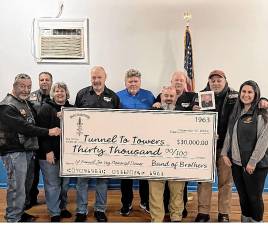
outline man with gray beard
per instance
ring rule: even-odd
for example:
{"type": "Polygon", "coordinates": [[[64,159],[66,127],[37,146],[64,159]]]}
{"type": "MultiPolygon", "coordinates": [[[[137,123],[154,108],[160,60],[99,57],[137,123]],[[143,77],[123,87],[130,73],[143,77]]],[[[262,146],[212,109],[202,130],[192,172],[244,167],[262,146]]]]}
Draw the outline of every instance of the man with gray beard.
{"type": "Polygon", "coordinates": [[[176,89],[172,87],[164,87],[161,93],[161,108],[165,110],[175,110],[176,104],[175,106],[176,102],[176,89]]]}
{"type": "Polygon", "coordinates": [[[12,91],[0,102],[0,154],[7,173],[7,184],[6,211],[5,218],[7,222],[32,222],[37,218],[26,213],[24,208],[26,196],[32,186],[34,163],[33,157],[35,153],[39,148],[37,136],[59,136],[61,132],[60,128],[56,127],[49,129],[36,126],[36,112],[31,103],[27,100],[31,92],[32,82],[30,76],[26,74],[18,74],[15,78],[12,91]]]}
{"type": "MultiPolygon", "coordinates": [[[[149,180],[149,203],[151,218],[151,222],[163,222],[165,214],[165,210],[163,201],[163,197],[165,186],[165,180],[149,180]]],[[[185,182],[174,180],[168,180],[168,184],[170,191],[170,199],[169,203],[170,215],[171,222],[178,222],[182,221],[182,214],[184,207],[183,197],[183,193],[185,182]]],[[[176,104],[176,91],[175,87],[170,86],[162,88],[161,97],[161,107],[156,109],[169,110],[175,110],[176,104]]]]}
{"type": "MultiPolygon", "coordinates": [[[[94,66],[90,71],[90,76],[91,86],[86,87],[80,90],[77,94],[75,102],[75,106],[79,108],[93,108],[114,109],[119,108],[120,101],[116,94],[111,90],[107,88],[105,84],[107,77],[105,69],[101,66],[94,66]]],[[[105,214],[106,209],[107,205],[107,199],[108,179],[104,178],[96,178],[96,188],[94,212],[94,216],[98,222],[107,222],[107,218],[105,214]]],[[[88,184],[89,178],[83,177],[78,177],[76,186],[77,192],[77,202],[76,217],[75,222],[84,222],[87,220],[88,208],[88,184]]]]}
{"type": "MultiPolygon", "coordinates": [[[[176,106],[175,110],[186,111],[191,111],[193,106],[195,97],[195,93],[187,91],[187,81],[188,79],[186,71],[182,71],[178,70],[172,74],[171,79],[171,86],[175,87],[176,91],[176,97],[177,101],[176,102],[176,106]]],[[[168,185],[166,184],[164,195],[164,204],[166,213],[170,213],[168,207],[170,195],[168,185]]],[[[187,217],[188,214],[186,206],[188,200],[187,185],[188,182],[185,183],[184,192],[184,203],[183,218],[187,217]]],[[[161,107],[161,97],[160,99],[161,94],[159,94],[156,99],[156,103],[154,103],[153,107],[157,108],[161,107]]]]}

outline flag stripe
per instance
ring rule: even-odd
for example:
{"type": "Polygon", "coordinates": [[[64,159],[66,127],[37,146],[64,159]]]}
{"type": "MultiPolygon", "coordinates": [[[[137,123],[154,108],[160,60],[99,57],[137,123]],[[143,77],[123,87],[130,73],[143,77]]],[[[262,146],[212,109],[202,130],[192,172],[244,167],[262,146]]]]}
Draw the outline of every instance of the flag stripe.
{"type": "Polygon", "coordinates": [[[189,26],[186,26],[184,42],[184,67],[187,72],[187,77],[188,75],[189,81],[187,87],[188,91],[194,91],[195,87],[194,73],[193,62],[192,45],[191,36],[189,28],[189,26]]]}

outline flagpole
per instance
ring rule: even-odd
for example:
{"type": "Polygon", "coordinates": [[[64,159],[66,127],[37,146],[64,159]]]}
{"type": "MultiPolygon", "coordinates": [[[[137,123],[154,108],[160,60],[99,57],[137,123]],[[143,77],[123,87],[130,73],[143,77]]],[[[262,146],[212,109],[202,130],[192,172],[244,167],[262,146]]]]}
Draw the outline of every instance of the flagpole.
{"type": "Polygon", "coordinates": [[[190,22],[192,18],[192,17],[191,13],[187,11],[187,12],[184,13],[184,17],[183,17],[186,23],[185,36],[184,40],[185,52],[184,66],[187,72],[187,73],[189,80],[190,81],[186,83],[190,83],[189,86],[190,91],[194,91],[195,89],[194,71],[193,64],[192,47],[190,29],[190,22]],[[190,48],[189,51],[185,50],[189,48],[190,48]],[[189,52],[190,50],[190,54],[189,52]]]}

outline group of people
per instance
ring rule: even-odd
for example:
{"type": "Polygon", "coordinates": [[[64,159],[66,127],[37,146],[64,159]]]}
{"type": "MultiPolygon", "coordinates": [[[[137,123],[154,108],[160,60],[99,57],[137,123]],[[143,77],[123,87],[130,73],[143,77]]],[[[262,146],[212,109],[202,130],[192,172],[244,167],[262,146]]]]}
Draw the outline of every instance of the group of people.
{"type": "MultiPolygon", "coordinates": [[[[61,107],[121,109],[146,109],[190,111],[201,110],[197,93],[187,91],[187,74],[183,71],[177,71],[172,74],[170,86],[163,87],[160,94],[155,98],[152,92],[141,88],[141,73],[135,69],[129,69],[125,75],[125,89],[116,93],[105,86],[107,75],[104,68],[100,66],[94,66],[90,71],[91,85],[82,89],[77,93],[74,106],[68,102],[70,95],[67,85],[62,82],[53,83],[52,75],[48,72],[39,73],[39,81],[40,89],[31,93],[31,78],[26,74],[18,74],[15,78],[12,91],[0,102],[0,154],[7,172],[7,205],[5,217],[7,222],[32,222],[37,218],[24,212],[37,203],[39,172],[40,168],[43,175],[46,202],[51,222],[60,222],[61,218],[72,218],[72,213],[67,210],[67,193],[69,185],[69,178],[59,176],[60,140],[61,107]]],[[[229,216],[231,212],[231,197],[233,180],[240,198],[241,214],[241,222],[259,222],[263,220],[264,208],[262,194],[268,169],[267,139],[268,129],[268,100],[260,98],[260,89],[255,81],[247,81],[242,84],[238,93],[229,87],[225,73],[220,70],[215,70],[209,73],[207,87],[202,91],[213,91],[215,96],[215,107],[214,111],[218,113],[216,165],[218,178],[218,222],[229,222],[229,216]]],[[[187,214],[187,182],[172,180],[167,181],[157,180],[139,180],[140,207],[146,212],[151,214],[151,222],[162,222],[167,212],[172,222],[180,222],[187,214]]],[[[212,183],[204,182],[198,184],[198,213],[194,222],[206,222],[210,220],[211,197],[212,193],[212,183]]],[[[88,182],[90,178],[78,177],[76,187],[77,193],[75,222],[86,222],[88,213],[88,182]]],[[[94,216],[98,222],[108,222],[106,217],[108,178],[97,178],[95,195],[94,216]]],[[[119,213],[123,216],[127,216],[131,213],[133,197],[133,179],[121,179],[121,199],[122,207],[119,213]]]]}

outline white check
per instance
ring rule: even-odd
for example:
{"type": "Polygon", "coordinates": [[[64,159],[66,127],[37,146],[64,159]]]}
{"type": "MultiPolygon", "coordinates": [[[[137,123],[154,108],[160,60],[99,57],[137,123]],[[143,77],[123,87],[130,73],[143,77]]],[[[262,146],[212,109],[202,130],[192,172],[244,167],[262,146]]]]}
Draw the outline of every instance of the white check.
{"type": "Polygon", "coordinates": [[[89,177],[129,178],[138,179],[168,179],[204,181],[214,181],[215,165],[216,132],[217,124],[217,113],[213,112],[192,112],[145,110],[116,110],[69,108],[63,108],[62,132],[61,167],[61,176],[89,177]]]}

